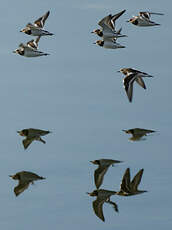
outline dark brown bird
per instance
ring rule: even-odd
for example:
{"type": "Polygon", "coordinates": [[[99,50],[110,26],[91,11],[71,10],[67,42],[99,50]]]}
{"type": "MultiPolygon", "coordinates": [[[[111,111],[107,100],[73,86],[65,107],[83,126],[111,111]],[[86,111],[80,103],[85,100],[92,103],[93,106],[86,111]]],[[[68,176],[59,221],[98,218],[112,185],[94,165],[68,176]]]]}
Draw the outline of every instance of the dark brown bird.
{"type": "Polygon", "coordinates": [[[109,167],[112,165],[112,166],[117,163],[122,163],[122,161],[115,160],[109,159],[100,159],[98,160],[90,161],[91,163],[99,165],[97,166],[99,167],[95,170],[94,174],[94,178],[95,184],[97,189],[100,189],[98,188],[102,185],[104,177],[104,176],[106,173],[109,167]]]}
{"type": "Polygon", "coordinates": [[[96,196],[97,198],[94,202],[93,200],[92,206],[93,204],[93,209],[97,217],[99,217],[102,221],[106,221],[105,220],[103,213],[103,205],[105,202],[111,204],[116,212],[118,212],[118,208],[117,204],[111,201],[110,202],[110,198],[111,196],[116,194],[116,192],[114,191],[112,191],[101,189],[97,190],[92,191],[94,192],[88,193],[86,194],[89,194],[91,196],[96,196]]]}
{"type": "Polygon", "coordinates": [[[19,181],[18,185],[14,188],[14,192],[16,196],[20,195],[21,193],[29,187],[29,184],[33,184],[35,182],[33,181],[45,179],[44,177],[38,176],[37,174],[30,172],[26,171],[22,171],[20,172],[19,172],[13,175],[10,175],[11,178],[15,180],[18,180],[19,181]]]}
{"type": "Polygon", "coordinates": [[[154,130],[150,130],[138,128],[132,128],[134,129],[124,130],[123,130],[125,133],[133,135],[132,136],[132,137],[128,139],[134,141],[139,141],[143,136],[147,136],[147,134],[156,132],[154,130]]]}
{"type": "Polygon", "coordinates": [[[23,142],[24,149],[27,149],[30,144],[35,140],[39,141],[45,144],[46,142],[40,137],[46,135],[50,133],[50,131],[48,131],[37,129],[30,128],[28,129],[24,129],[20,131],[16,131],[22,136],[23,136],[27,137],[23,140],[23,142]]]}
{"type": "Polygon", "coordinates": [[[139,171],[134,177],[132,181],[130,181],[130,170],[131,169],[127,168],[123,176],[122,181],[120,187],[120,191],[116,192],[116,195],[125,196],[130,196],[140,194],[146,192],[148,191],[142,190],[138,190],[138,187],[141,181],[144,169],[139,170],[139,171]]]}

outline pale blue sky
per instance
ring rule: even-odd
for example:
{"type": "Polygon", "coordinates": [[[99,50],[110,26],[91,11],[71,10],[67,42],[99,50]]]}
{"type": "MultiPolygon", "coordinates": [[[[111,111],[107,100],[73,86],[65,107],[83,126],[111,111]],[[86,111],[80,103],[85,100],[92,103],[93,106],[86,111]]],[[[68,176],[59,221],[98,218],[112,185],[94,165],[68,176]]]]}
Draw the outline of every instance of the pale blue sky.
{"type": "Polygon", "coordinates": [[[1,82],[0,87],[1,109],[1,141],[0,166],[1,180],[0,201],[1,205],[0,226],[2,230],[59,229],[63,230],[70,229],[81,230],[91,229],[98,230],[109,229],[128,230],[163,229],[170,230],[172,225],[171,208],[172,204],[171,197],[171,176],[172,172],[171,163],[172,159],[171,150],[171,116],[172,112],[171,99],[171,90],[172,80],[170,68],[171,64],[171,41],[172,37],[171,22],[171,11],[172,5],[170,0],[162,1],[145,0],[145,1],[111,0],[61,1],[30,0],[29,2],[19,0],[15,1],[1,1],[1,53],[1,82]],[[130,166],[132,176],[141,168],[145,169],[140,189],[148,190],[148,193],[133,197],[123,198],[115,196],[111,198],[119,205],[119,214],[115,213],[110,206],[104,205],[105,224],[93,214],[92,205],[93,199],[85,194],[94,189],[93,175],[95,167],[88,161],[100,158],[109,158],[126,161],[107,172],[102,188],[113,190],[119,189],[121,178],[126,168],[130,166]],[[27,58],[11,53],[22,42],[27,42],[31,37],[19,32],[28,22],[32,22],[50,9],[50,15],[44,28],[56,35],[42,38],[39,45],[40,49],[52,55],[38,58],[27,58]],[[117,22],[117,28],[123,27],[123,33],[129,37],[118,39],[119,43],[125,45],[126,49],[112,50],[104,49],[92,44],[100,38],[90,33],[93,29],[98,28],[97,22],[103,17],[110,13],[114,14],[126,8],[126,12],[117,22]],[[130,67],[152,74],[154,78],[145,80],[147,91],[135,84],[133,103],[129,103],[122,85],[123,74],[115,72],[123,67],[130,67]],[[12,180],[7,176],[22,170],[32,171],[48,179],[40,181],[16,198],[12,190],[16,185],[16,181],[12,180]],[[54,133],[45,136],[46,146],[38,142],[33,143],[28,150],[23,151],[22,138],[15,131],[30,127],[50,130],[54,133]],[[154,16],[152,20],[162,25],[158,27],[146,28],[139,28],[125,22],[132,16],[141,10],[147,10],[164,13],[164,16],[154,16]],[[135,127],[152,129],[159,131],[145,141],[132,143],[128,141],[129,136],[122,132],[122,129],[129,129],[135,127]]]}

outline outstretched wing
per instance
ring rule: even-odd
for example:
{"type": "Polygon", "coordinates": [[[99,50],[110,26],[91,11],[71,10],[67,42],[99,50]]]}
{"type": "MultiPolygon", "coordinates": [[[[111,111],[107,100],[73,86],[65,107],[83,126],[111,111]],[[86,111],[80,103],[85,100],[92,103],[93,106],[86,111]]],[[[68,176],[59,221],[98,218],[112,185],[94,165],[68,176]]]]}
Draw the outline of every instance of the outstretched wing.
{"type": "Polygon", "coordinates": [[[46,12],[46,14],[39,18],[34,22],[34,24],[36,27],[43,28],[46,20],[48,17],[50,13],[50,11],[46,12]]]}
{"type": "Polygon", "coordinates": [[[97,189],[101,186],[102,182],[103,182],[104,176],[108,169],[108,165],[107,167],[102,167],[100,166],[99,168],[95,170],[94,175],[95,184],[97,189]]]}
{"type": "Polygon", "coordinates": [[[33,142],[34,138],[25,138],[23,141],[24,150],[25,149],[27,149],[29,145],[33,142]]]}
{"type": "Polygon", "coordinates": [[[146,89],[146,86],[142,78],[143,77],[138,77],[137,76],[136,81],[142,88],[146,89]]]}
{"type": "MultiPolygon", "coordinates": [[[[102,27],[105,25],[109,26],[108,23],[109,20],[111,20],[111,15],[107,15],[109,16],[106,16],[98,22],[98,25],[102,27]]],[[[112,29],[111,27],[110,29],[112,29]]]]}
{"type": "Polygon", "coordinates": [[[127,95],[130,102],[132,102],[133,92],[133,85],[135,78],[136,80],[135,74],[129,74],[131,75],[127,75],[124,79],[123,81],[125,90],[127,95]]]}
{"type": "Polygon", "coordinates": [[[141,181],[144,169],[141,169],[134,177],[131,183],[131,187],[132,191],[137,191],[137,188],[141,181]]]}
{"type": "Polygon", "coordinates": [[[92,203],[94,211],[98,218],[99,217],[102,221],[106,221],[105,220],[103,213],[103,208],[104,200],[96,199],[96,200],[92,202],[94,203],[92,203]]]}
{"type": "Polygon", "coordinates": [[[115,21],[124,13],[125,13],[126,10],[124,10],[116,14],[111,17],[111,21],[109,21],[109,25],[114,31],[115,29],[115,21]]]}
{"type": "Polygon", "coordinates": [[[139,12],[139,16],[147,20],[150,20],[150,13],[148,12],[139,12]]]}
{"type": "Polygon", "coordinates": [[[14,192],[16,196],[20,195],[22,192],[28,188],[30,183],[28,182],[23,182],[21,183],[20,183],[14,188],[14,192]]]}
{"type": "Polygon", "coordinates": [[[139,16],[140,16],[148,20],[150,20],[151,15],[165,15],[162,13],[158,13],[152,12],[146,11],[148,12],[139,12],[139,16]]]}
{"type": "Polygon", "coordinates": [[[129,193],[130,191],[130,170],[131,169],[127,168],[123,176],[122,181],[120,186],[120,190],[125,191],[123,192],[129,193]]]}
{"type": "Polygon", "coordinates": [[[28,42],[27,41],[27,45],[29,48],[36,49],[38,48],[38,43],[40,39],[41,36],[38,36],[35,40],[33,39],[28,42]]]}

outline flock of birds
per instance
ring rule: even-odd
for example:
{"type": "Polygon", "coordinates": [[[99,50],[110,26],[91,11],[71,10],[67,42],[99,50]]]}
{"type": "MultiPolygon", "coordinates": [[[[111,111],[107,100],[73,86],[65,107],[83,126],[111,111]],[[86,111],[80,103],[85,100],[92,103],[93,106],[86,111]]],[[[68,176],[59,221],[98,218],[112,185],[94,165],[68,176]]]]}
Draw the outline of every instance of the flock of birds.
{"type": "MultiPolygon", "coordinates": [[[[17,49],[12,52],[18,54],[27,57],[33,57],[46,56],[49,54],[38,50],[38,44],[42,36],[52,36],[53,34],[43,29],[45,22],[48,17],[50,13],[50,11],[49,11],[32,23],[28,23],[25,28],[20,31],[28,35],[35,36],[36,36],[36,39],[33,39],[29,41],[25,44],[21,43],[17,49]]],[[[34,181],[39,180],[46,179],[32,172],[24,171],[22,171],[10,176],[11,178],[19,181],[17,186],[14,188],[14,192],[16,196],[20,195],[21,193],[29,187],[29,185],[34,183],[34,181]]],[[[24,129],[20,131],[17,131],[20,135],[26,137],[24,138],[23,143],[24,149],[27,149],[30,144],[34,141],[39,141],[45,144],[46,142],[40,137],[50,133],[50,131],[41,130],[39,129],[30,128],[28,129],[24,129]]]]}
{"type": "MultiPolygon", "coordinates": [[[[10,176],[11,178],[19,181],[17,186],[14,188],[14,192],[16,196],[20,195],[21,193],[29,187],[29,185],[34,183],[34,181],[39,180],[46,179],[32,172],[24,171],[22,171],[10,176]]],[[[17,131],[18,134],[25,137],[25,139],[23,141],[24,150],[25,149],[27,149],[30,144],[34,141],[39,141],[45,144],[46,142],[40,137],[43,136],[44,136],[50,133],[50,131],[48,131],[37,129],[30,128],[28,129],[24,129],[20,131],[17,131]]]]}
{"type": "MultiPolygon", "coordinates": [[[[139,170],[132,180],[130,180],[130,168],[126,169],[121,181],[120,190],[117,192],[103,189],[99,189],[103,182],[105,174],[110,166],[114,164],[121,163],[121,161],[110,159],[98,159],[100,160],[90,161],[94,164],[97,164],[98,166],[94,173],[94,180],[96,188],[93,192],[87,194],[91,196],[96,196],[96,200],[92,202],[93,209],[97,217],[98,217],[103,221],[105,221],[103,210],[103,204],[107,203],[111,204],[116,212],[118,212],[118,205],[110,200],[111,195],[131,196],[143,193],[148,191],[143,190],[139,190],[138,187],[141,181],[144,169],[139,170]]],[[[102,37],[102,40],[99,40],[94,43],[104,48],[111,49],[125,48],[126,47],[118,43],[117,44],[117,39],[128,36],[121,34],[122,28],[116,31],[115,21],[127,10],[124,10],[114,15],[109,14],[99,21],[98,24],[102,29],[97,29],[90,32],[102,37]]],[[[118,71],[125,75],[123,83],[129,102],[132,102],[133,94],[133,85],[136,81],[143,89],[147,89],[143,79],[144,77],[152,78],[153,76],[144,72],[131,68],[123,68],[118,71]]],[[[139,12],[139,15],[133,17],[127,21],[131,23],[136,26],[146,27],[149,26],[158,26],[161,25],[150,20],[151,15],[164,15],[160,13],[146,12],[139,12]]],[[[133,136],[129,139],[133,141],[137,141],[141,139],[148,134],[155,132],[154,130],[143,129],[139,128],[133,128],[135,129],[124,130],[122,131],[133,136]]]]}
{"type": "MultiPolygon", "coordinates": [[[[95,196],[97,197],[95,201],[93,201],[93,209],[96,215],[103,221],[105,221],[103,213],[103,204],[107,203],[111,204],[114,208],[117,213],[118,211],[118,205],[110,200],[111,195],[130,196],[140,194],[146,192],[145,190],[138,190],[138,187],[141,181],[144,169],[141,169],[134,177],[131,182],[130,175],[130,168],[127,168],[123,176],[119,192],[102,189],[99,189],[103,182],[105,174],[110,166],[119,163],[123,162],[111,159],[100,159],[98,160],[90,161],[94,164],[98,165],[98,167],[94,173],[94,178],[96,189],[92,192],[87,194],[91,196],[95,196]]],[[[36,39],[32,39],[25,44],[21,43],[17,49],[13,52],[22,56],[29,57],[45,56],[49,54],[42,52],[38,50],[38,44],[42,36],[49,36],[53,35],[53,34],[43,29],[46,20],[51,12],[48,11],[41,17],[36,20],[33,24],[29,23],[20,31],[28,35],[36,36],[36,39]]],[[[125,46],[121,45],[115,41],[121,37],[128,37],[121,34],[122,28],[116,31],[115,21],[127,10],[124,10],[114,15],[109,15],[103,18],[98,24],[102,29],[97,29],[91,32],[103,38],[103,40],[99,40],[94,43],[98,45],[110,49],[125,48],[125,46]]],[[[125,77],[123,81],[125,90],[129,100],[129,102],[132,102],[133,88],[133,83],[136,81],[142,88],[147,89],[143,80],[144,77],[153,77],[146,73],[136,70],[132,68],[123,68],[118,71],[125,75],[125,77]]],[[[18,185],[14,188],[14,192],[16,196],[20,195],[26,189],[37,180],[46,179],[32,172],[22,171],[10,176],[11,178],[19,181],[18,185]]],[[[19,135],[26,137],[23,141],[24,150],[25,148],[26,150],[33,141],[39,141],[45,144],[46,143],[41,137],[46,135],[50,133],[50,131],[43,130],[31,128],[18,131],[19,135]]],[[[158,15],[163,15],[159,13],[147,12],[140,12],[138,16],[135,16],[127,21],[134,25],[139,26],[157,26],[160,25],[150,20],[150,16],[153,14],[158,15]]],[[[123,130],[123,131],[133,136],[129,139],[133,141],[139,141],[143,136],[156,131],[138,128],[133,128],[135,129],[123,130]]]]}
{"type": "Polygon", "coordinates": [[[90,193],[87,193],[91,196],[95,196],[97,197],[95,201],[93,201],[92,206],[93,204],[93,209],[96,215],[103,221],[105,221],[105,219],[103,213],[103,205],[105,202],[111,204],[117,213],[118,211],[118,205],[114,202],[111,201],[110,198],[112,195],[129,196],[140,194],[148,191],[143,190],[138,190],[138,185],[140,184],[144,169],[141,169],[134,177],[132,181],[130,179],[130,168],[127,168],[123,176],[119,192],[102,189],[98,188],[102,185],[104,178],[104,176],[110,166],[117,163],[121,163],[123,161],[119,161],[110,159],[99,159],[101,160],[90,161],[94,164],[97,164],[98,166],[94,173],[94,179],[96,187],[96,188],[97,189],[90,193]]]}
{"type": "MultiPolygon", "coordinates": [[[[108,14],[110,15],[106,16],[98,22],[98,24],[101,28],[102,29],[97,29],[92,31],[91,33],[93,33],[103,38],[103,40],[99,40],[92,44],[96,44],[100,46],[109,49],[113,49],[124,48],[126,47],[116,42],[120,37],[127,37],[127,35],[123,35],[121,34],[122,28],[118,30],[116,30],[115,22],[120,16],[124,14],[126,10],[124,10],[114,15],[108,14]]],[[[143,78],[148,77],[153,77],[153,76],[144,72],[139,71],[132,68],[123,68],[116,72],[120,72],[125,75],[125,78],[123,79],[123,83],[129,102],[132,102],[133,94],[133,86],[134,82],[136,82],[144,89],[146,89],[146,86],[144,82],[143,78]]],[[[162,13],[144,12],[139,12],[139,15],[133,17],[126,22],[128,22],[132,23],[134,25],[142,27],[153,26],[158,26],[161,25],[150,20],[150,18],[152,14],[157,15],[163,15],[162,13]]]]}
{"type": "Polygon", "coordinates": [[[33,23],[35,24],[29,23],[27,24],[25,28],[20,31],[28,35],[34,36],[38,37],[34,40],[32,39],[25,44],[21,43],[17,49],[12,52],[18,54],[26,57],[33,57],[46,56],[50,54],[43,52],[42,52],[38,50],[38,43],[41,37],[44,36],[52,36],[53,34],[43,29],[45,22],[48,17],[50,13],[50,11],[49,10],[46,14],[39,18],[33,23]]]}

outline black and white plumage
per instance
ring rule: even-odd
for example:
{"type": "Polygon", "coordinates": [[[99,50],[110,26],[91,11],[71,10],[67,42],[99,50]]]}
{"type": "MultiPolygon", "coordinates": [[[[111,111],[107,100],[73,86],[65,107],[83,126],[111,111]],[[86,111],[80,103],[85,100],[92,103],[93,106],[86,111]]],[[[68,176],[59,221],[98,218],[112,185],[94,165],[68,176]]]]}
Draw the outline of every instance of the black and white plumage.
{"type": "Polygon", "coordinates": [[[133,85],[135,81],[143,88],[146,89],[146,86],[142,78],[145,77],[154,77],[144,72],[139,71],[131,68],[123,68],[121,69],[119,70],[121,71],[117,71],[122,73],[126,76],[123,80],[123,84],[127,95],[130,103],[131,101],[132,103],[133,93],[133,85]]]}
{"type": "Polygon", "coordinates": [[[92,33],[94,33],[101,37],[103,37],[103,39],[107,38],[111,38],[126,37],[126,35],[123,35],[119,32],[121,32],[121,29],[117,31],[116,30],[115,25],[115,21],[126,11],[124,10],[120,12],[119,13],[112,16],[111,14],[105,17],[98,22],[98,24],[101,28],[102,29],[97,29],[92,31],[92,33]]]}
{"type": "Polygon", "coordinates": [[[27,24],[25,28],[20,31],[20,32],[24,32],[26,34],[34,36],[42,36],[53,35],[53,34],[45,30],[43,30],[44,25],[46,20],[48,17],[50,13],[50,11],[46,12],[42,17],[38,18],[35,22],[34,20],[34,24],[30,23],[27,24]]]}
{"type": "Polygon", "coordinates": [[[93,43],[94,44],[95,44],[101,47],[108,49],[112,49],[125,48],[125,46],[121,45],[118,43],[117,43],[115,38],[104,38],[103,40],[99,40],[93,43]]]}
{"type": "Polygon", "coordinates": [[[28,42],[27,41],[27,45],[29,48],[36,49],[37,51],[38,47],[38,44],[41,37],[42,36],[39,36],[35,39],[33,39],[28,42]]]}
{"type": "Polygon", "coordinates": [[[139,15],[138,16],[134,16],[126,22],[129,22],[133,24],[134,25],[142,27],[157,26],[161,25],[150,20],[152,14],[153,15],[165,15],[161,13],[147,12],[149,11],[145,12],[147,11],[143,12],[139,12],[139,15]]]}
{"type": "MultiPolygon", "coordinates": [[[[30,44],[26,44],[26,45],[22,43],[21,43],[17,49],[12,52],[15,53],[25,57],[33,57],[46,56],[50,54],[46,53],[45,53],[41,51],[38,51],[37,48],[30,47],[30,44]]],[[[29,42],[35,43],[34,42],[34,41],[32,42],[32,40],[29,42]]]]}
{"type": "Polygon", "coordinates": [[[124,10],[114,15],[109,14],[109,15],[105,17],[100,21],[99,21],[98,25],[102,26],[102,24],[105,24],[110,28],[115,31],[116,31],[115,24],[116,20],[123,14],[124,14],[126,10],[124,10]]]}

